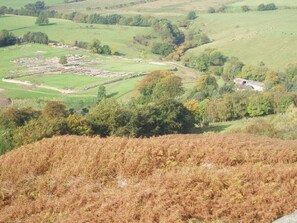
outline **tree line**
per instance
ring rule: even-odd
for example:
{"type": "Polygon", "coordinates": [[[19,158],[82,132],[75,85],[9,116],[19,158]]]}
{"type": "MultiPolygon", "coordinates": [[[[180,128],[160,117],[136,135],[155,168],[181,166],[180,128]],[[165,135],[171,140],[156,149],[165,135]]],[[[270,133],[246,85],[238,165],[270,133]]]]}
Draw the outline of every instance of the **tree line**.
{"type": "MultiPolygon", "coordinates": [[[[112,136],[147,137],[169,134],[186,133],[190,133],[195,126],[203,127],[212,122],[225,121],[249,117],[261,116],[278,113],[284,113],[290,105],[296,106],[297,102],[297,93],[278,93],[266,92],[262,93],[248,92],[238,92],[225,94],[220,97],[210,97],[199,101],[194,98],[189,98],[185,100],[181,97],[185,92],[182,85],[181,78],[169,71],[155,71],[145,76],[136,86],[138,96],[125,103],[119,103],[115,99],[107,97],[105,87],[101,85],[98,90],[97,104],[81,113],[65,106],[62,102],[52,101],[47,103],[42,111],[38,111],[31,108],[9,108],[1,112],[0,117],[0,147],[3,153],[15,147],[49,137],[68,134],[79,135],[99,135],[103,137],[112,136]]],[[[197,88],[201,87],[201,83],[197,81],[197,88]]]]}
{"type": "Polygon", "coordinates": [[[16,37],[13,33],[6,30],[1,30],[0,33],[0,47],[8,46],[23,43],[31,43],[48,44],[49,40],[48,36],[44,33],[40,32],[29,32],[25,34],[21,37],[16,37]]]}
{"type": "Polygon", "coordinates": [[[225,90],[225,92],[231,92],[235,90],[231,88],[235,78],[242,78],[262,82],[265,84],[265,90],[273,92],[292,92],[297,91],[297,63],[292,63],[288,64],[284,72],[277,71],[267,68],[262,61],[258,66],[252,65],[247,65],[242,62],[236,57],[228,57],[219,51],[215,49],[209,49],[198,55],[192,56],[185,59],[185,65],[189,67],[197,70],[205,74],[199,77],[207,79],[204,81],[210,81],[210,86],[213,86],[208,91],[204,91],[208,97],[212,93],[222,94],[225,90]],[[225,82],[224,89],[221,89],[221,92],[218,92],[218,87],[216,83],[216,78],[222,78],[225,82]]]}

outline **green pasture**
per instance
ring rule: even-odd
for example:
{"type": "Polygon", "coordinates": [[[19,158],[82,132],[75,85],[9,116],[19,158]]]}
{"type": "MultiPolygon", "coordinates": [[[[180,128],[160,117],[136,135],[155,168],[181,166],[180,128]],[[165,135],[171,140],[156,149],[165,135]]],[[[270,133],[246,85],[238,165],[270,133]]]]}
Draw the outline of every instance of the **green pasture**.
{"type": "Polygon", "coordinates": [[[41,84],[59,88],[64,89],[78,89],[92,85],[101,83],[105,81],[110,79],[111,78],[97,77],[89,76],[85,75],[71,74],[53,74],[49,75],[40,75],[28,76],[20,78],[17,80],[28,81],[31,83],[40,85],[41,84]]]}
{"type": "MultiPolygon", "coordinates": [[[[27,4],[31,3],[35,3],[37,1],[33,0],[4,0],[0,0],[0,6],[4,6],[11,7],[15,9],[19,9],[23,7],[27,4]]],[[[43,0],[47,6],[51,6],[53,5],[60,4],[64,3],[64,0],[43,0]]]]}
{"type": "Polygon", "coordinates": [[[297,19],[297,10],[277,10],[275,11],[239,13],[231,13],[201,14],[194,24],[192,28],[200,28],[212,39],[211,43],[202,46],[188,51],[186,55],[196,55],[202,52],[207,48],[215,48],[220,50],[228,56],[236,56],[245,63],[248,64],[258,65],[262,60],[267,67],[279,70],[283,70],[288,63],[296,61],[297,58],[295,50],[297,46],[297,26],[294,24],[297,19]]]}
{"type": "Polygon", "coordinates": [[[265,4],[274,3],[279,9],[291,7],[297,7],[297,1],[293,0],[260,0],[262,1],[256,0],[243,0],[233,3],[228,5],[228,6],[233,7],[240,7],[244,5],[250,6],[252,8],[256,9],[259,4],[265,4]]]}
{"type": "Polygon", "coordinates": [[[167,65],[161,65],[155,64],[152,62],[146,60],[136,59],[127,59],[119,57],[101,57],[100,60],[98,67],[102,69],[103,70],[107,70],[117,72],[124,72],[137,73],[141,72],[143,73],[150,72],[156,70],[163,70],[172,68],[172,66],[165,64],[167,65]]]}
{"type": "MultiPolygon", "coordinates": [[[[89,86],[102,83],[108,80],[115,79],[117,77],[96,77],[79,74],[53,74],[49,75],[45,74],[32,74],[34,75],[21,77],[17,80],[28,81],[34,84],[39,84],[64,89],[71,89],[78,90],[78,93],[68,94],[63,94],[57,91],[39,88],[0,81],[0,89],[4,89],[3,93],[13,99],[15,105],[31,105],[35,107],[38,107],[40,103],[34,102],[41,98],[45,100],[62,100],[67,101],[71,105],[80,98],[81,101],[88,100],[93,101],[97,94],[97,87],[86,91],[79,91],[83,88],[89,86]]],[[[93,60],[98,61],[97,69],[114,72],[140,73],[144,73],[156,70],[167,69],[171,67],[167,65],[162,65],[150,64],[149,60],[128,59],[121,57],[105,56],[92,54],[84,50],[72,51],[74,50],[56,48],[38,44],[23,44],[13,46],[0,48],[0,56],[1,60],[0,73],[0,80],[8,76],[17,76],[21,74],[25,74],[28,68],[18,65],[13,62],[16,58],[34,57],[49,58],[72,54],[84,54],[85,56],[84,61],[93,60]]],[[[132,96],[137,82],[143,77],[138,77],[136,78],[126,79],[110,84],[106,85],[107,93],[111,96],[118,98],[128,98],[132,96]]]]}
{"type": "MultiPolygon", "coordinates": [[[[107,94],[109,97],[113,97],[118,98],[125,100],[128,99],[136,94],[136,92],[135,88],[137,84],[143,77],[137,77],[133,78],[130,78],[119,81],[109,84],[105,85],[107,94]]],[[[90,96],[91,95],[95,96],[97,93],[98,89],[97,88],[93,88],[86,91],[79,93],[82,95],[90,96]]]]}
{"type": "Polygon", "coordinates": [[[132,42],[135,35],[147,35],[153,33],[153,29],[149,27],[137,27],[114,25],[95,25],[76,23],[68,20],[58,19],[49,19],[50,24],[45,26],[39,26],[35,24],[36,17],[22,16],[6,15],[0,17],[0,30],[6,29],[12,32],[16,35],[21,36],[29,31],[34,32],[42,32],[46,33],[51,41],[62,42],[62,41],[68,44],[73,44],[75,40],[90,42],[94,39],[99,39],[102,44],[107,44],[114,50],[125,56],[134,58],[140,56],[142,51],[148,51],[148,57],[156,57],[151,54],[148,48],[132,42]]]}
{"type": "Polygon", "coordinates": [[[75,51],[69,51],[69,50],[50,47],[46,45],[34,44],[26,44],[24,45],[16,45],[8,47],[4,47],[0,48],[0,56],[1,60],[0,73],[0,78],[3,78],[8,76],[15,75],[22,73],[23,73],[24,68],[21,66],[16,65],[13,61],[14,60],[18,58],[37,57],[49,58],[54,57],[59,57],[63,55],[72,54],[86,54],[86,52],[81,50],[75,51]]]}

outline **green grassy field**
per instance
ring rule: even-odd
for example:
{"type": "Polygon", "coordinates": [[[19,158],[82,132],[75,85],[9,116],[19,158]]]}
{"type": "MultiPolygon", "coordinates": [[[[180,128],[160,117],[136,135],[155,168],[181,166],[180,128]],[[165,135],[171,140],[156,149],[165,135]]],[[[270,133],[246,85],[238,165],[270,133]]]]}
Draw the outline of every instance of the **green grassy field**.
{"type": "Polygon", "coordinates": [[[143,3],[139,4],[140,0],[123,0],[119,2],[118,0],[111,0],[107,1],[103,0],[87,0],[85,1],[68,4],[60,4],[52,6],[51,8],[56,10],[65,12],[78,11],[86,13],[94,13],[96,12],[104,14],[112,13],[125,14],[144,14],[158,16],[175,16],[184,14],[189,11],[195,9],[195,10],[204,11],[211,6],[215,6],[217,7],[223,4],[234,2],[234,0],[219,0],[221,1],[203,0],[194,1],[192,0],[182,0],[184,1],[176,0],[158,0],[153,2],[143,3]],[[122,7],[117,7],[113,9],[108,9],[104,7],[116,6],[120,6],[122,3],[122,7]],[[131,5],[126,5],[132,2],[138,3],[131,5]],[[85,9],[89,6],[89,10],[85,9]]]}
{"type": "Polygon", "coordinates": [[[63,89],[78,89],[91,85],[102,83],[105,81],[109,80],[111,78],[96,77],[83,75],[71,74],[54,74],[50,75],[38,75],[19,78],[17,79],[20,80],[29,81],[30,83],[47,85],[63,89]]]}
{"type": "Polygon", "coordinates": [[[198,19],[195,20],[193,27],[202,29],[213,41],[209,44],[191,50],[187,52],[187,55],[199,54],[207,48],[215,48],[220,50],[228,56],[235,56],[247,64],[257,65],[262,61],[269,67],[279,70],[283,70],[286,65],[297,60],[295,49],[297,46],[297,27],[295,24],[297,17],[297,10],[278,10],[274,11],[239,13],[201,14],[198,19]]]}
{"type": "Polygon", "coordinates": [[[133,44],[133,36],[138,35],[145,35],[153,33],[153,29],[149,27],[133,27],[129,26],[107,25],[93,25],[87,24],[75,23],[71,21],[59,19],[50,19],[50,25],[42,26],[35,25],[36,17],[7,15],[0,17],[0,30],[5,29],[11,31],[16,35],[23,35],[29,31],[34,32],[43,32],[47,34],[50,40],[59,42],[64,41],[68,44],[73,44],[75,40],[77,40],[89,42],[96,38],[100,40],[103,44],[107,44],[114,50],[128,57],[139,57],[142,51],[147,51],[149,57],[157,57],[150,53],[149,49],[140,45],[133,44]]]}
{"type": "MultiPolygon", "coordinates": [[[[118,78],[116,77],[96,77],[77,74],[53,74],[49,75],[45,74],[33,74],[35,75],[18,78],[18,80],[25,81],[35,84],[40,84],[58,88],[61,89],[73,89],[77,91],[76,93],[66,95],[57,91],[39,88],[0,81],[0,88],[4,94],[13,99],[15,105],[26,106],[31,105],[38,108],[40,106],[39,99],[40,97],[44,100],[63,100],[72,104],[79,100],[92,102],[95,100],[97,92],[97,87],[86,91],[80,91],[85,87],[105,82],[105,81],[118,78]]],[[[81,54],[86,56],[83,60],[93,60],[98,61],[97,69],[106,71],[117,72],[119,71],[138,74],[157,70],[167,69],[172,66],[166,65],[162,65],[150,64],[150,60],[138,60],[119,57],[105,56],[91,54],[84,50],[73,51],[73,50],[54,48],[46,45],[32,44],[27,44],[23,45],[18,45],[0,48],[0,56],[1,60],[0,73],[0,79],[13,75],[25,74],[27,68],[21,66],[14,63],[13,60],[20,58],[36,57],[42,55],[43,58],[49,58],[58,57],[63,55],[76,54],[81,54]]],[[[111,96],[121,99],[122,97],[126,99],[133,96],[136,83],[143,77],[139,77],[137,78],[127,79],[114,83],[106,85],[107,93],[111,96]]]]}
{"type": "Polygon", "coordinates": [[[274,4],[278,7],[276,8],[296,7],[297,7],[297,1],[293,0],[260,0],[262,1],[256,0],[242,0],[231,4],[228,6],[235,6],[233,7],[246,5],[251,7],[252,8],[256,8],[259,4],[264,3],[262,4],[276,3],[274,4]]]}
{"type": "MultiPolygon", "coordinates": [[[[4,0],[0,0],[0,6],[4,6],[11,7],[15,9],[18,9],[25,6],[27,4],[37,2],[33,0],[10,0],[8,1],[4,0]]],[[[47,4],[45,5],[50,6],[64,3],[64,1],[62,0],[42,0],[47,4]]]]}

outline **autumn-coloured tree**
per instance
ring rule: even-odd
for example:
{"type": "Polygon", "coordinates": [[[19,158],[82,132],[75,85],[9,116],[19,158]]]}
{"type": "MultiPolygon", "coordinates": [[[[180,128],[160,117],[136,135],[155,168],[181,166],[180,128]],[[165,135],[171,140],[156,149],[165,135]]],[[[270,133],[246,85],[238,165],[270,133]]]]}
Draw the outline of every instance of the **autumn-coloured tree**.
{"type": "Polygon", "coordinates": [[[194,90],[200,94],[200,98],[202,99],[206,98],[210,96],[217,90],[218,86],[216,79],[214,76],[204,73],[200,75],[196,84],[194,88],[194,90]]]}
{"type": "Polygon", "coordinates": [[[148,102],[148,101],[164,99],[164,98],[171,99],[181,95],[185,92],[182,86],[181,78],[180,78],[169,71],[155,71],[151,73],[146,75],[144,79],[138,83],[137,88],[143,100],[143,101],[148,102]]]}
{"type": "Polygon", "coordinates": [[[48,102],[42,112],[42,115],[43,117],[52,118],[67,117],[68,115],[68,113],[65,104],[61,103],[63,102],[55,101],[51,101],[49,102],[48,102]]]}

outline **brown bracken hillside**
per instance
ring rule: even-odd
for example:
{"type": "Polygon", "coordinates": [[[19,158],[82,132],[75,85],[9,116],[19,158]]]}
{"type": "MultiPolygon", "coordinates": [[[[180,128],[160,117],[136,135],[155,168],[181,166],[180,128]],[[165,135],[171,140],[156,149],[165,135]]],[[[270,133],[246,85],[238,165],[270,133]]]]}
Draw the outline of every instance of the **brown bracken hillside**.
{"type": "Polygon", "coordinates": [[[269,222],[297,209],[297,141],[286,141],[242,134],[228,135],[175,135],[146,139],[108,138],[104,139],[72,136],[57,137],[21,147],[0,157],[0,223],[16,222],[28,223],[41,222],[130,222],[213,222],[269,222]]]}

